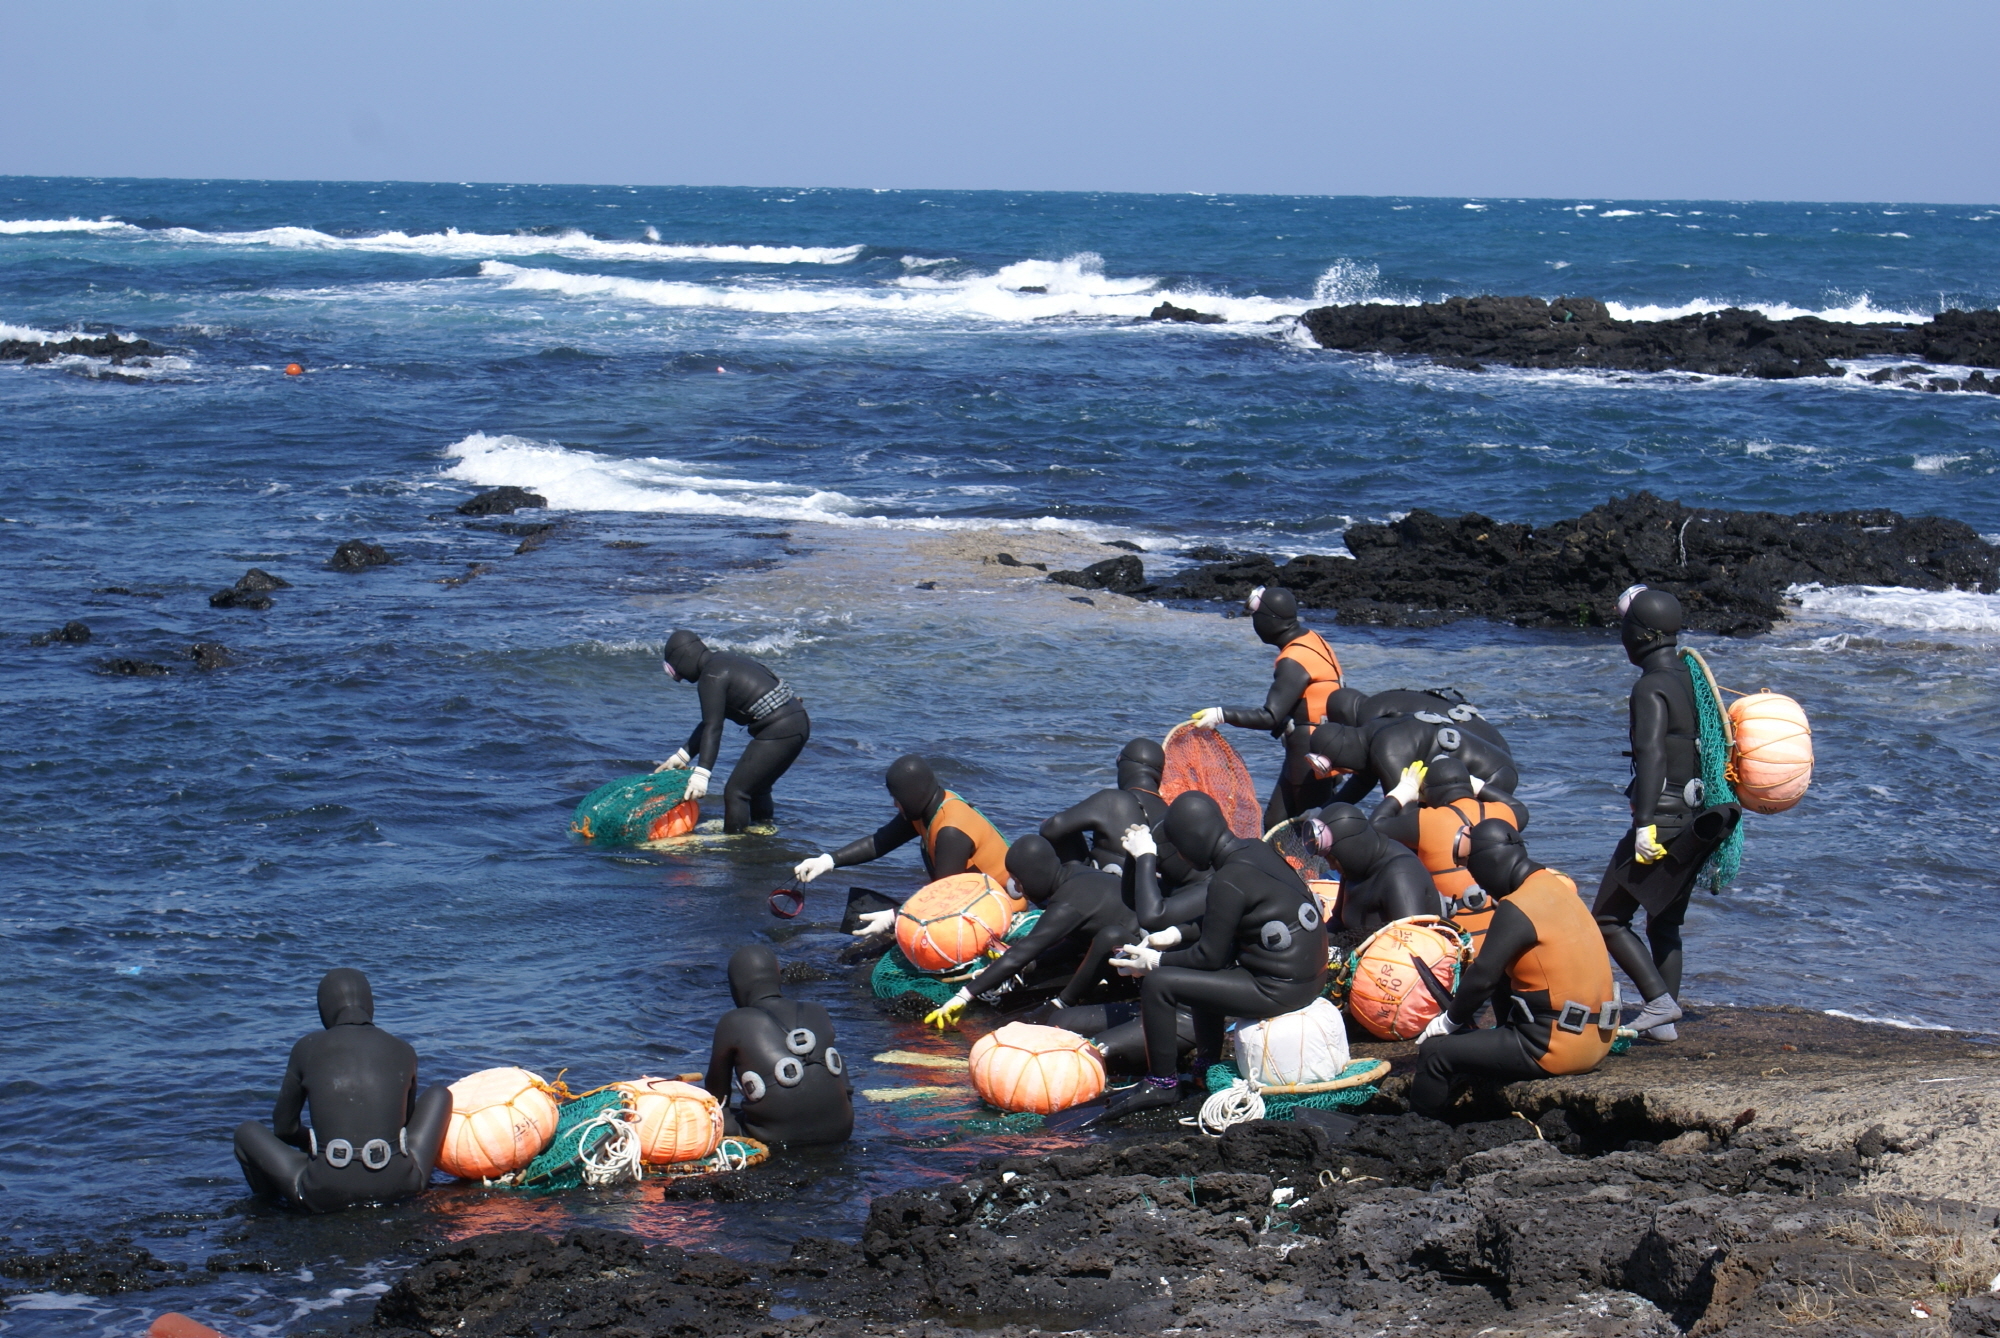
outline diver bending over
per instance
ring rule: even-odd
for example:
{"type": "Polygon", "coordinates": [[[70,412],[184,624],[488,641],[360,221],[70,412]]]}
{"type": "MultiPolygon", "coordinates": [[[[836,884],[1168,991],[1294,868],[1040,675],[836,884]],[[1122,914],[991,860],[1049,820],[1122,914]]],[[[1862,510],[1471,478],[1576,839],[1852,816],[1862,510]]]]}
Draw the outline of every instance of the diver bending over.
{"type": "Polygon", "coordinates": [[[1264,643],[1281,648],[1274,662],[1273,682],[1261,709],[1204,708],[1193,713],[1191,720],[1198,727],[1215,728],[1222,724],[1265,730],[1285,742],[1287,761],[1269,799],[1263,821],[1266,829],[1327,801],[1333,788],[1325,779],[1312,775],[1303,762],[1308,731],[1328,718],[1328,701],[1342,687],[1342,672],[1336,653],[1321,635],[1300,625],[1295,595],[1282,587],[1257,587],[1245,600],[1257,635],[1264,643]]]}
{"type": "Polygon", "coordinates": [[[774,815],[772,788],[802,752],[810,737],[810,721],[802,701],[785,682],[758,661],[742,655],[710,650],[694,632],[679,628],[668,637],[663,654],[665,670],[672,679],[696,684],[703,717],[684,745],[659,770],[694,768],[684,795],[695,800],[707,795],[726,720],[748,727],[750,738],[724,786],[724,832],[733,834],[745,831],[752,823],[769,823],[774,815]]]}
{"type": "Polygon", "coordinates": [[[1683,961],[1681,929],[1697,876],[1710,856],[1741,820],[1736,804],[1705,806],[1699,749],[1700,726],[1689,667],[1681,657],[1676,639],[1683,618],[1680,603],[1670,592],[1635,585],[1620,597],[1621,640],[1629,660],[1642,671],[1630,694],[1628,712],[1633,778],[1627,788],[1633,824],[1615,849],[1592,908],[1610,954],[1639,989],[1645,1006],[1632,1025],[1653,1040],[1676,1040],[1683,961]],[[1630,924],[1640,906],[1645,906],[1650,953],[1633,932],[1630,924]]]}
{"type": "Polygon", "coordinates": [[[779,959],[767,945],[748,945],[734,952],[727,967],[734,1008],[717,1023],[704,1086],[728,1109],[732,1078],[742,1091],[743,1100],[729,1117],[745,1134],[769,1144],[798,1146],[837,1143],[849,1139],[853,1124],[851,1091],[828,1011],[818,1004],[789,1000],[782,995],[779,959]]]}
{"type": "Polygon", "coordinates": [[[1065,947],[1080,950],[1082,959],[1067,984],[1051,1002],[1056,1010],[1075,1005],[1099,982],[1112,955],[1144,936],[1124,899],[1118,874],[1060,860],[1055,847],[1041,835],[1029,835],[1012,844],[1005,862],[1018,890],[1043,910],[1034,927],[924,1020],[942,1029],[956,1023],[971,999],[995,990],[1045,956],[1058,955],[1065,947]]]}
{"type": "Polygon", "coordinates": [[[1369,818],[1374,828],[1417,853],[1435,883],[1438,891],[1449,903],[1477,885],[1465,865],[1471,828],[1490,817],[1520,828],[1526,824],[1525,808],[1497,784],[1474,788],[1473,779],[1463,763],[1449,756],[1431,765],[1412,763],[1369,818]]]}
{"type": "MultiPolygon", "coordinates": [[[[1475,795],[1491,784],[1512,796],[1519,783],[1519,774],[1503,736],[1472,706],[1460,703],[1442,711],[1423,710],[1407,715],[1383,716],[1357,727],[1330,722],[1313,730],[1302,763],[1314,773],[1353,773],[1339,782],[1335,799],[1350,803],[1360,802],[1379,782],[1386,791],[1411,763],[1455,758],[1467,768],[1475,795]]],[[[1525,808],[1515,799],[1511,802],[1525,826],[1525,808]]]]}
{"type": "MultiPolygon", "coordinates": [[[[809,882],[836,868],[870,862],[918,838],[927,878],[935,880],[977,869],[1004,887],[1008,877],[1006,862],[1008,843],[993,824],[957,794],[942,787],[928,763],[916,755],[904,755],[889,766],[885,781],[897,814],[870,836],[857,839],[834,852],[817,854],[795,865],[794,874],[802,882],[809,882]]],[[[893,920],[893,911],[876,913],[887,920],[893,920]]]]}
{"type": "Polygon", "coordinates": [[[1143,976],[1141,1006],[1149,1075],[1106,1106],[1109,1118],[1178,1101],[1177,1011],[1184,1005],[1193,1013],[1197,1075],[1220,1058],[1227,1018],[1266,1018],[1301,1009],[1319,994],[1328,961],[1327,935],[1316,899],[1291,865],[1268,844],[1233,837],[1215,801],[1203,792],[1188,792],[1171,804],[1167,828],[1175,847],[1197,868],[1212,869],[1200,939],[1193,947],[1165,951],[1145,944],[1128,947],[1111,963],[1125,973],[1143,976]]]}
{"type": "Polygon", "coordinates": [[[315,1211],[331,1211],[363,1203],[386,1202],[415,1195],[427,1186],[445,1137],[452,1106],[449,1088],[435,1085],[418,1096],[416,1051],[407,1043],[374,1027],[372,991],[360,970],[340,968],[328,972],[319,984],[316,1001],[324,1030],[302,1037],[291,1050],[269,1129],[251,1120],[238,1125],[234,1135],[234,1152],[252,1192],[279,1195],[315,1211]],[[309,1105],[312,1123],[306,1127],[299,1118],[309,1105]]]}
{"type": "Polygon", "coordinates": [[[1460,1083],[1477,1080],[1506,1082],[1591,1071],[1608,1054],[1619,1023],[1619,1004],[1602,938],[1570,879],[1533,862],[1517,829],[1497,818],[1478,823],[1471,836],[1470,867],[1481,888],[1499,900],[1479,956],[1464,972],[1450,1004],[1419,1036],[1419,1065],[1408,1094],[1416,1112],[1442,1119],[1460,1083]],[[1472,1023],[1482,1004],[1494,1003],[1498,1025],[1477,1030],[1472,1023]]]}
{"type": "Polygon", "coordinates": [[[1443,908],[1435,883],[1417,855],[1376,828],[1359,809],[1347,804],[1330,804],[1306,823],[1309,843],[1340,873],[1339,930],[1368,933],[1396,920],[1422,915],[1439,916],[1443,908]]]}

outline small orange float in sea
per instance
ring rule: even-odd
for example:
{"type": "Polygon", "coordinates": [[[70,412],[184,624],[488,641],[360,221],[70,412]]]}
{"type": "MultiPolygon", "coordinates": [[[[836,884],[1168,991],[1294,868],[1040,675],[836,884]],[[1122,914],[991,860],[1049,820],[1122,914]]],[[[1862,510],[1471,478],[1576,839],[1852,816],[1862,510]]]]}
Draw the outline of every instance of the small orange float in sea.
{"type": "Polygon", "coordinates": [[[298,376],[303,374],[305,370],[301,364],[294,362],[287,365],[284,370],[284,374],[288,376],[298,376]]]}

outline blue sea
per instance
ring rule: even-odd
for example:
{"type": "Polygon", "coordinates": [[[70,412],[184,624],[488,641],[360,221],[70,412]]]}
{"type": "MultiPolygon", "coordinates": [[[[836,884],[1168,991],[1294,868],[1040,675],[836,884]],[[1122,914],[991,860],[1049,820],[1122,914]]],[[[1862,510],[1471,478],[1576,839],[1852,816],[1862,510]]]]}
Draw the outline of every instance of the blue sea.
{"type": "MultiPolygon", "coordinates": [[[[2000,210],[1945,206],[900,192],[0,178],[0,339],[112,328],[172,349],[145,369],[79,357],[0,368],[0,569],[10,590],[0,649],[7,726],[0,736],[1,1253],[122,1236],[194,1269],[222,1254],[270,1268],[110,1299],[40,1292],[0,1312],[6,1334],[132,1334],[170,1307],[249,1336],[356,1318],[425,1245],[485,1230],[589,1223],[766,1259],[803,1233],[857,1234],[869,1197],[1038,1140],[969,1130],[952,1099],[861,1100],[850,1147],[784,1159],[787,1190],[764,1202],[667,1203],[656,1186],[530,1200],[458,1185],[402,1207],[312,1220],[248,1198],[229,1150],[235,1123],[265,1116],[322,971],[352,964],[373,978],[381,1024],[417,1045],[428,1082],[516,1063],[573,1086],[702,1068],[732,948],[770,937],[786,959],[831,965],[846,885],[906,893],[922,880],[912,851],[821,881],[792,926],[765,910],[793,863],[885,820],[884,765],[914,750],[1012,834],[1111,780],[1117,747],[1207,706],[1261,702],[1270,656],[1227,610],[1084,596],[994,556],[1074,567],[1140,545],[1150,574],[1171,573],[1189,546],[1337,553],[1344,527],[1424,508],[1543,523],[1642,487],[1691,504],[1788,510],[1881,507],[1955,517],[2000,540],[2000,399],[1835,379],[1783,382],[1441,368],[1313,348],[1293,318],[1315,304],[1489,293],[1597,296],[1628,317],[1743,306],[1861,321],[2000,304],[2000,210]],[[695,722],[694,695],[660,673],[659,644],[676,625],[768,660],[809,702],[814,742],[778,791],[780,833],[646,852],[593,849],[565,835],[580,795],[671,754],[695,722]],[[557,526],[538,547],[453,508],[501,483],[541,491],[557,526]],[[211,609],[207,598],[256,565],[290,582],[267,612],[211,609]],[[354,575],[325,568],[335,545],[358,537],[388,548],[395,564],[354,575]],[[1226,318],[1200,327],[1135,321],[1166,299],[1226,318]],[[90,625],[88,646],[29,642],[70,619],[90,625]],[[204,671],[186,656],[193,643],[222,643],[232,663],[204,671]],[[99,673],[121,657],[167,666],[151,678],[99,673]]],[[[2000,777],[2000,597],[1811,587],[1776,633],[1749,641],[1694,638],[1727,686],[1789,691],[1813,714],[1820,769],[1805,804],[1751,826],[1740,884],[1690,913],[1688,997],[2000,1032],[1991,875],[2000,777]]],[[[1522,765],[1534,854],[1591,887],[1624,826],[1626,664],[1612,638],[1468,623],[1422,632],[1351,626],[1318,617],[1359,687],[1457,685],[1507,731],[1522,765]]],[[[833,1010],[860,1088],[886,1093],[950,1077],[872,1055],[964,1046],[889,1020],[846,978],[798,987],[833,1010]]],[[[1273,778],[1276,744],[1235,736],[1260,786],[1273,778]]]]}

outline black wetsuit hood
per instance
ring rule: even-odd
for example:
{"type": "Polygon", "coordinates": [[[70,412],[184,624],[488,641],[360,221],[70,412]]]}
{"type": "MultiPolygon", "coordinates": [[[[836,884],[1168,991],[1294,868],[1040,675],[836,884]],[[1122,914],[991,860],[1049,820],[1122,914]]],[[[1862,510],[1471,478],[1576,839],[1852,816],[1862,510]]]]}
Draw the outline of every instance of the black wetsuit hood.
{"type": "Polygon", "coordinates": [[[665,644],[662,658],[677,679],[693,683],[699,676],[703,662],[710,653],[709,649],[697,634],[687,629],[678,629],[671,634],[665,644]]]}
{"type": "Polygon", "coordinates": [[[1018,838],[1008,849],[1006,867],[1020,893],[1039,906],[1055,891],[1061,879],[1063,863],[1052,842],[1038,834],[1030,834],[1018,838]]]}
{"type": "Polygon", "coordinates": [[[1251,614],[1254,628],[1260,640],[1267,644],[1281,647],[1300,634],[1296,599],[1292,592],[1282,587],[1256,587],[1246,599],[1246,607],[1251,614]]]}
{"type": "Polygon", "coordinates": [[[1627,591],[1620,599],[1621,623],[1621,641],[1629,660],[1636,665],[1658,649],[1672,646],[1683,622],[1681,602],[1670,592],[1639,585],[1627,591]]]}
{"type": "Polygon", "coordinates": [[[351,968],[338,968],[328,972],[319,983],[317,994],[318,1011],[324,1028],[346,1025],[371,1025],[373,1020],[372,988],[362,971],[351,968]]]}
{"type": "Polygon", "coordinates": [[[905,755],[895,760],[888,769],[885,784],[895,804],[904,817],[912,822],[927,822],[943,801],[944,792],[928,762],[916,755],[905,755]]]}
{"type": "Polygon", "coordinates": [[[1370,734],[1366,728],[1328,722],[1316,728],[1310,736],[1310,750],[1327,759],[1336,771],[1359,772],[1368,768],[1370,752],[1370,734]]]}
{"type": "Polygon", "coordinates": [[[782,997],[780,964],[774,951],[768,945],[752,944],[738,949],[731,957],[727,968],[732,998],[737,1007],[751,1007],[765,1000],[782,997]]]}
{"type": "Polygon", "coordinates": [[[1343,685],[1328,696],[1325,708],[1326,719],[1330,722],[1352,727],[1362,723],[1364,705],[1369,697],[1358,689],[1343,685]]]}
{"type": "Polygon", "coordinates": [[[1471,774],[1463,763],[1453,758],[1444,758],[1429,763],[1419,794],[1419,804],[1423,807],[1441,807],[1459,800],[1474,798],[1471,774]]]}
{"type": "Polygon", "coordinates": [[[1121,751],[1117,761],[1117,786],[1121,789],[1141,789],[1156,791],[1160,783],[1165,764],[1164,748],[1159,743],[1147,738],[1132,739],[1121,751]]]}
{"type": "Polygon", "coordinates": [[[1308,828],[1308,832],[1322,855],[1333,863],[1345,880],[1359,880],[1367,877],[1385,859],[1403,849],[1379,832],[1360,809],[1349,803],[1329,804],[1318,812],[1316,828],[1308,828]]]}
{"type": "Polygon", "coordinates": [[[1188,791],[1175,799],[1169,808],[1166,824],[1166,833],[1173,846],[1194,869],[1212,869],[1239,844],[1213,798],[1201,791],[1188,791]]]}
{"type": "Polygon", "coordinates": [[[1485,820],[1473,826],[1469,839],[1470,853],[1466,861],[1466,867],[1480,887],[1495,897],[1504,897],[1516,890],[1535,872],[1543,867],[1530,858],[1522,835],[1510,824],[1498,818],[1485,820]]]}

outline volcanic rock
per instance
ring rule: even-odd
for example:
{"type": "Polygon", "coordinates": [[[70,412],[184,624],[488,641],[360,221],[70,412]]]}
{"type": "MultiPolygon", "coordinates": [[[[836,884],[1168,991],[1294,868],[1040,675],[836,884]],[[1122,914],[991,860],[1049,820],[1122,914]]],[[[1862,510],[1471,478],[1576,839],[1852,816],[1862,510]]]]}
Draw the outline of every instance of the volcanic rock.
{"type": "Polygon", "coordinates": [[[207,1279],[202,1274],[190,1275],[186,1263],[159,1259],[149,1251],[119,1238],[108,1242],[75,1244],[42,1254],[17,1254],[0,1257],[0,1277],[34,1284],[20,1291],[52,1291],[103,1296],[207,1279]]]}
{"type": "Polygon", "coordinates": [[[1226,317],[1218,314],[1204,313],[1194,309],[1178,306],[1168,301],[1161,301],[1145,319],[1152,321],[1210,324],[1225,323],[1226,317]]]}
{"type": "Polygon", "coordinates": [[[1299,318],[1306,331],[1325,349],[1426,357],[1471,370],[1486,362],[1529,368],[1600,368],[1629,371],[1694,373],[1779,379],[1840,374],[1830,360],[1897,355],[1985,368],[2000,368],[2000,311],[1946,311],[1919,325],[1843,323],[1808,316],[1777,321],[1757,311],[1733,308],[1658,321],[1618,320],[1596,299],[1479,296],[1415,305],[1359,304],[1312,309],[1299,318]]]}
{"type": "Polygon", "coordinates": [[[273,607],[268,592],[279,589],[290,588],[290,583],[272,575],[259,568],[252,567],[230,588],[215,593],[208,601],[212,608],[242,608],[261,611],[273,607]]]}
{"type": "Polygon", "coordinates": [[[211,642],[193,643],[187,650],[188,656],[200,670],[211,670],[229,666],[235,663],[227,647],[221,643],[211,642]]]}
{"type": "Polygon", "coordinates": [[[29,637],[29,644],[33,646],[46,646],[54,644],[82,645],[88,643],[92,637],[91,629],[81,621],[72,620],[55,629],[29,637]]]}
{"type": "Polygon", "coordinates": [[[122,364],[129,359],[163,354],[167,350],[144,339],[124,339],[114,333],[94,336],[82,335],[59,341],[0,340],[0,362],[14,361],[32,365],[49,363],[66,354],[108,358],[115,364],[122,364]]]}
{"type": "Polygon", "coordinates": [[[549,505],[545,497],[515,485],[505,485],[481,493],[459,505],[456,509],[460,515],[481,516],[500,514],[511,514],[520,508],[545,508],[549,505]]]}
{"type": "Polygon", "coordinates": [[[1058,571],[1050,573],[1047,579],[1051,582],[1087,589],[1101,589],[1123,594],[1135,594],[1147,588],[1143,562],[1136,556],[1126,554],[1089,565],[1080,571],[1058,571]]]}
{"type": "Polygon", "coordinates": [[[360,539],[352,539],[339,545],[326,565],[331,570],[352,573],[391,563],[395,560],[385,548],[360,539]]]}
{"type": "Polygon", "coordinates": [[[108,676],[150,677],[171,675],[171,667],[163,664],[129,658],[115,658],[103,662],[95,672],[108,676]]]}
{"type": "Polygon", "coordinates": [[[1352,525],[1344,536],[1352,558],[1307,554],[1282,563],[1269,556],[1208,551],[1192,555],[1211,559],[1178,574],[1170,583],[1125,591],[1154,597],[1238,601],[1258,584],[1291,588],[1302,606],[1337,609],[1345,622],[1424,627],[1475,616],[1535,627],[1616,626],[1616,597],[1635,582],[1672,590],[1681,600],[1689,628],[1739,635],[1767,632],[1782,615],[1783,592],[1792,584],[1870,584],[1929,590],[2000,590],[2000,552],[1962,522],[1879,510],[1785,514],[1689,507],[1642,492],[1609,501],[1578,518],[1537,527],[1468,514],[1452,520],[1421,509],[1389,525],[1352,525]]]}

